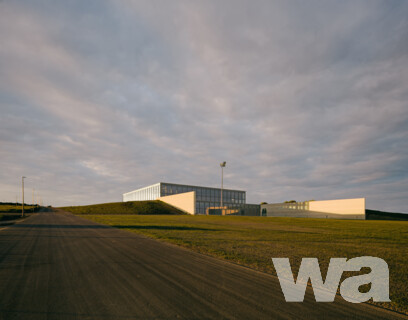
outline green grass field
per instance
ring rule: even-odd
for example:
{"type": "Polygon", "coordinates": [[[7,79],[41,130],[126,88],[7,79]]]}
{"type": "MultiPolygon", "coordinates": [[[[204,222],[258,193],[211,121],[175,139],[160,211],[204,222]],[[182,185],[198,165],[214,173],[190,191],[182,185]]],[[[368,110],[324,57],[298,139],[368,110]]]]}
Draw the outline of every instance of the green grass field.
{"type": "MultiPolygon", "coordinates": [[[[21,218],[21,214],[22,210],[21,204],[15,205],[16,204],[4,203],[0,203],[0,221],[11,220],[15,220],[21,218]]],[[[34,205],[26,205],[24,206],[25,214],[29,214],[38,211],[39,207],[34,205]]]]}
{"type": "MultiPolygon", "coordinates": [[[[390,270],[390,292],[392,302],[382,306],[408,314],[408,222],[402,221],[370,221],[288,218],[204,216],[146,216],[124,215],[86,215],[87,219],[176,244],[198,252],[224,259],[265,272],[275,274],[271,259],[273,257],[289,257],[296,276],[302,257],[317,257],[321,265],[323,277],[325,277],[330,257],[343,257],[350,258],[362,256],[373,256],[382,258],[388,263],[390,270]]],[[[346,275],[355,275],[359,273],[345,274],[346,275]]]]}
{"type": "Polygon", "coordinates": [[[142,201],[120,202],[109,203],[90,205],[82,206],[78,206],[62,207],[58,208],[75,214],[82,215],[92,214],[105,215],[127,214],[138,215],[183,215],[183,212],[163,202],[158,200],[152,201],[142,201]]]}

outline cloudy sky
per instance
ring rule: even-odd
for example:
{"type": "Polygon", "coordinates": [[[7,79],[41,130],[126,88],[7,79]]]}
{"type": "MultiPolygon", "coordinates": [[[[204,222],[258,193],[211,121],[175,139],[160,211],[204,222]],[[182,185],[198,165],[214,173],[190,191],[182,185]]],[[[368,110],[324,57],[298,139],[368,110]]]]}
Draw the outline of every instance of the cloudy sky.
{"type": "Polygon", "coordinates": [[[225,187],[246,190],[249,203],[333,199],[355,197],[367,197],[367,208],[408,213],[408,0],[301,1],[239,0],[187,1],[147,0],[43,1],[0,0],[0,201],[12,201],[21,196],[21,176],[25,175],[29,203],[33,187],[45,204],[68,205],[121,201],[121,193],[161,181],[219,187],[221,178],[220,161],[228,161],[224,173],[225,187]]]}

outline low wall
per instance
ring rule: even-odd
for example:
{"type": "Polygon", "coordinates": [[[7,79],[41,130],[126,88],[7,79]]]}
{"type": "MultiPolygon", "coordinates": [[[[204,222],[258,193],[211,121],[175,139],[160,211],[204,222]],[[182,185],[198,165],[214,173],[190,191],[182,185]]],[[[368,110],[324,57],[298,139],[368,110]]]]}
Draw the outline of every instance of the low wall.
{"type": "Polygon", "coordinates": [[[191,191],[193,192],[189,192],[178,194],[166,196],[164,196],[157,199],[168,204],[189,214],[195,215],[194,214],[196,213],[195,206],[196,200],[196,196],[195,191],[191,191]]]}
{"type": "Polygon", "coordinates": [[[346,199],[322,201],[312,201],[303,203],[291,204],[286,203],[270,204],[265,204],[261,205],[261,215],[271,217],[288,217],[311,218],[322,218],[345,219],[366,219],[365,210],[365,198],[359,198],[357,199],[346,199]]]}
{"type": "Polygon", "coordinates": [[[312,211],[322,212],[329,213],[345,215],[358,215],[365,214],[365,198],[359,198],[355,199],[342,199],[338,200],[318,201],[309,201],[309,210],[312,211]]]}
{"type": "Polygon", "coordinates": [[[250,216],[260,216],[260,205],[254,204],[242,204],[238,205],[230,205],[222,207],[211,207],[207,208],[206,213],[208,215],[229,215],[250,216]]]}

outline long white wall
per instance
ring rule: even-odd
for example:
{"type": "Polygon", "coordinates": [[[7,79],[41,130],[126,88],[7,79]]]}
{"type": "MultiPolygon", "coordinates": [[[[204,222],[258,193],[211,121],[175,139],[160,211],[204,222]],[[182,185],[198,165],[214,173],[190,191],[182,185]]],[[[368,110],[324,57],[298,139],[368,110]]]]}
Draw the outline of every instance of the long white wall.
{"type": "Polygon", "coordinates": [[[359,198],[355,199],[342,199],[338,200],[316,201],[309,201],[309,210],[312,211],[329,213],[347,215],[352,215],[365,214],[365,198],[359,198]]]}
{"type": "Polygon", "coordinates": [[[356,199],[345,199],[321,201],[313,201],[302,203],[298,203],[292,204],[288,203],[266,204],[261,205],[261,215],[272,217],[288,217],[311,218],[323,218],[346,219],[365,219],[365,198],[360,198],[356,199]]]}
{"type": "Polygon", "coordinates": [[[179,209],[189,214],[195,215],[196,211],[195,205],[196,203],[196,196],[195,191],[191,191],[193,192],[189,192],[172,195],[160,197],[158,200],[162,201],[179,209]]]}

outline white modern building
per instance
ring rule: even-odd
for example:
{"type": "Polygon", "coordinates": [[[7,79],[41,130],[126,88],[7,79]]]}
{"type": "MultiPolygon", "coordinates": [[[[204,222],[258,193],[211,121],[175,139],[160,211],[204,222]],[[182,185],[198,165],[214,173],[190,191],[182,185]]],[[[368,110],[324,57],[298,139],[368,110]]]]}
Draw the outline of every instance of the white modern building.
{"type": "MultiPolygon", "coordinates": [[[[123,201],[133,201],[156,200],[160,200],[165,202],[190,214],[208,214],[208,208],[220,208],[221,204],[221,188],[216,188],[160,182],[155,184],[132,191],[123,194],[123,201]]],[[[223,207],[243,207],[246,203],[246,191],[226,189],[222,189],[222,199],[223,207]]]]}
{"type": "Polygon", "coordinates": [[[256,205],[246,203],[246,191],[239,190],[225,189],[197,186],[177,184],[173,183],[160,182],[155,184],[148,186],[129,192],[123,194],[123,201],[138,201],[159,200],[167,203],[189,214],[228,215],[262,216],[273,217],[292,217],[315,218],[354,219],[365,219],[365,198],[318,201],[293,202],[256,205]]]}

